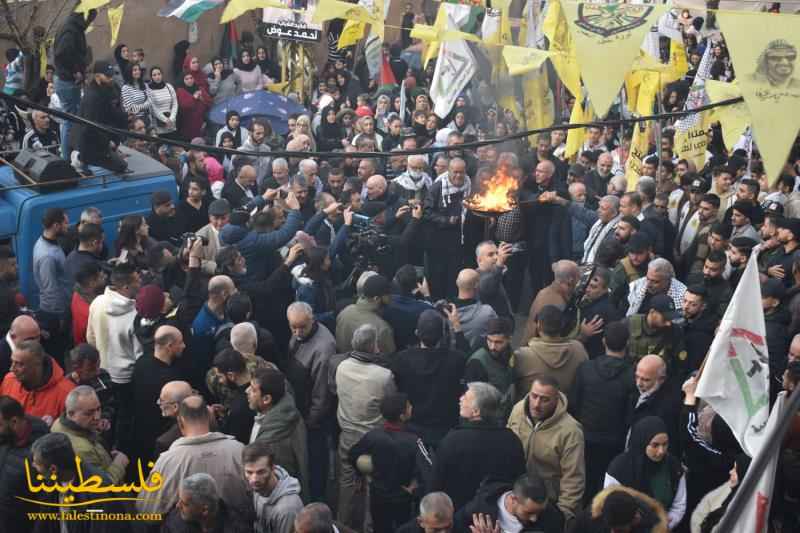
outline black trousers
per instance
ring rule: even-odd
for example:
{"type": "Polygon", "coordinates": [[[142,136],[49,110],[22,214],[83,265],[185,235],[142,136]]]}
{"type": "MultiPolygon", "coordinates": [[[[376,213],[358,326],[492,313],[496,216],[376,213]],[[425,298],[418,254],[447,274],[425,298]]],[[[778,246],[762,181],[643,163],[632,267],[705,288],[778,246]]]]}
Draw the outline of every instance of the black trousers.
{"type": "Polygon", "coordinates": [[[403,500],[389,499],[374,490],[370,492],[370,511],[372,516],[373,528],[374,533],[394,533],[401,526],[411,519],[412,512],[412,501],[411,496],[403,500]]]}
{"type": "Polygon", "coordinates": [[[431,298],[435,301],[441,299],[446,299],[450,300],[454,299],[457,293],[455,282],[459,272],[463,266],[463,252],[461,248],[449,248],[438,250],[427,250],[425,256],[425,274],[431,294],[431,298]]]}
{"type": "Polygon", "coordinates": [[[604,482],[605,474],[611,461],[620,453],[624,450],[624,444],[610,445],[586,440],[584,452],[585,456],[585,476],[584,505],[589,505],[596,494],[602,490],[604,482]]]}

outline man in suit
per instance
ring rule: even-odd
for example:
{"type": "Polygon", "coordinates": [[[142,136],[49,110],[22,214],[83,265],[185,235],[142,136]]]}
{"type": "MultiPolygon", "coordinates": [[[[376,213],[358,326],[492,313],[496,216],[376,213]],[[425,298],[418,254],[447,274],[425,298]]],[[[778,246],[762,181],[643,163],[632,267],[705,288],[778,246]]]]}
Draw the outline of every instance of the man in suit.
{"type": "Polygon", "coordinates": [[[256,181],[257,177],[256,170],[252,165],[246,164],[239,169],[236,179],[229,182],[224,186],[221,194],[223,198],[229,202],[231,209],[243,208],[250,202],[258,196],[256,181]]]}

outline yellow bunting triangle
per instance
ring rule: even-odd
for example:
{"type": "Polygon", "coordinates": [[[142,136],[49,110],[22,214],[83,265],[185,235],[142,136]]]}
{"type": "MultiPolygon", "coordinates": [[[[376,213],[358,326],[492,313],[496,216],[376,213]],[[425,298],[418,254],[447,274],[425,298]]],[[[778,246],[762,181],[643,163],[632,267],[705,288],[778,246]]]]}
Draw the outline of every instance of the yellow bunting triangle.
{"type": "Polygon", "coordinates": [[[312,18],[313,23],[320,23],[332,19],[339,18],[367,23],[372,25],[374,31],[382,41],[384,37],[384,28],[383,5],[382,3],[377,2],[369,8],[363,5],[353,4],[339,0],[321,0],[317,5],[312,18]]]}
{"type": "Polygon", "coordinates": [[[559,77],[572,95],[581,95],[580,71],[578,66],[573,39],[569,32],[560,0],[552,0],[547,10],[543,25],[543,31],[550,43],[551,60],[559,77]]]}
{"type": "MultiPolygon", "coordinates": [[[[744,101],[740,103],[713,108],[710,112],[710,120],[720,122],[725,146],[730,149],[737,143],[751,121],[749,111],[744,101]]],[[[736,81],[729,83],[712,80],[705,80],[705,88],[711,103],[715,103],[726,100],[741,97],[741,89],[736,81]]]]}
{"type": "MultiPolygon", "coordinates": [[[[573,128],[568,131],[564,157],[568,159],[574,155],[578,154],[585,140],[585,128],[573,128]]],[[[576,98],[570,116],[570,124],[578,124],[588,122],[592,120],[593,116],[591,109],[591,103],[583,102],[581,98],[576,98]]]]}
{"type": "Polygon", "coordinates": [[[109,3],[112,0],[82,0],[75,9],[75,13],[82,13],[88,17],[89,11],[93,9],[97,9],[109,3]]]}
{"type": "Polygon", "coordinates": [[[124,12],[124,3],[115,8],[109,8],[107,11],[110,29],[110,46],[113,47],[117,41],[118,36],[124,12]]]}
{"type": "Polygon", "coordinates": [[[270,8],[285,9],[288,7],[283,3],[276,0],[231,0],[227,3],[220,20],[220,24],[224,24],[241,16],[251,10],[261,8],[270,8]]]}
{"type": "Polygon", "coordinates": [[[634,125],[634,131],[629,151],[628,157],[625,164],[625,175],[627,182],[627,191],[635,191],[641,172],[643,161],[648,152],[650,140],[650,132],[651,130],[650,121],[645,124],[639,123],[634,125]]]}
{"type": "MultiPolygon", "coordinates": [[[[549,86],[547,68],[541,68],[537,71],[531,72],[523,78],[524,107],[525,111],[526,125],[528,129],[535,129],[550,127],[555,122],[554,103],[553,96],[549,86]]],[[[530,137],[531,141],[535,139],[530,137]]]]}
{"type": "Polygon", "coordinates": [[[777,14],[746,12],[718,12],[717,17],[736,69],[737,80],[752,120],[753,135],[763,160],[770,184],[774,183],[781,173],[800,126],[800,73],[797,69],[798,50],[800,50],[800,34],[798,30],[798,16],[791,14],[777,14]]]}
{"type": "Polygon", "coordinates": [[[625,76],[638,54],[645,35],[666,9],[666,5],[634,4],[563,3],[562,7],[574,42],[577,59],[583,81],[598,117],[604,117],[618,94],[625,76]]]}
{"type": "Polygon", "coordinates": [[[550,55],[548,52],[534,48],[507,45],[503,47],[502,54],[511,75],[514,76],[524,74],[530,72],[539,68],[550,55]]]}

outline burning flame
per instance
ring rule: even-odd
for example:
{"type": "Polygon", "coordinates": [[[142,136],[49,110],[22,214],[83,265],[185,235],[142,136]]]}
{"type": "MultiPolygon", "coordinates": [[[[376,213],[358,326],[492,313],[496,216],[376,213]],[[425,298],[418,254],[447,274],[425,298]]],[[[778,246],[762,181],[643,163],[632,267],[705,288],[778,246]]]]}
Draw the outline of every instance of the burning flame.
{"type": "Polygon", "coordinates": [[[507,212],[511,210],[517,205],[514,196],[519,186],[518,181],[501,166],[493,176],[485,181],[481,187],[482,192],[472,195],[466,202],[467,208],[472,210],[484,212],[507,212]]]}

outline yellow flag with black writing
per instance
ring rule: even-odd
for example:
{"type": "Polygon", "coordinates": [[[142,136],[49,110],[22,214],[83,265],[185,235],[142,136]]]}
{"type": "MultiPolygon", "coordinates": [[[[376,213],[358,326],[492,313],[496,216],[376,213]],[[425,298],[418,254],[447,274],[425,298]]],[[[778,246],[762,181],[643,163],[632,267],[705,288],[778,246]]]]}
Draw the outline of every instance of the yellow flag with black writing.
{"type": "Polygon", "coordinates": [[[800,35],[797,15],[765,13],[724,11],[716,14],[730,52],[743,98],[749,109],[752,122],[752,131],[771,184],[775,182],[782,171],[800,127],[800,75],[796,67],[800,45],[800,35]]]}
{"type": "Polygon", "coordinates": [[[75,9],[75,13],[83,13],[88,18],[89,11],[93,9],[97,9],[105,5],[110,3],[111,0],[82,0],[75,9]]]}
{"type": "Polygon", "coordinates": [[[312,17],[312,22],[318,23],[337,18],[367,23],[371,25],[374,33],[376,33],[382,41],[384,34],[383,2],[376,2],[369,7],[361,4],[353,4],[339,0],[321,0],[317,5],[317,7],[312,17]]]}
{"type": "Polygon", "coordinates": [[[110,29],[110,46],[113,48],[117,40],[124,12],[124,3],[115,8],[109,8],[107,11],[110,29]]]}
{"type": "MultiPolygon", "coordinates": [[[[536,129],[545,128],[550,126],[555,122],[554,101],[553,96],[549,86],[547,69],[542,67],[536,71],[531,72],[523,78],[523,86],[525,117],[528,129],[536,129]]],[[[533,136],[528,138],[533,141],[533,136]]]]}
{"type": "Polygon", "coordinates": [[[553,53],[550,59],[559,77],[572,95],[581,95],[581,79],[573,40],[570,34],[560,0],[551,0],[543,24],[543,31],[550,43],[550,49],[553,53]]]}
{"type": "Polygon", "coordinates": [[[637,123],[634,127],[634,131],[629,152],[628,157],[625,163],[625,174],[628,191],[635,191],[641,172],[643,161],[648,151],[650,142],[651,130],[650,122],[643,123],[637,123]]]}
{"type": "Polygon", "coordinates": [[[572,3],[566,2],[562,6],[573,42],[581,76],[594,109],[599,117],[605,117],[619,92],[625,76],[638,54],[645,35],[667,9],[666,5],[656,4],[626,4],[572,3]]]}
{"type": "Polygon", "coordinates": [[[356,45],[365,35],[366,23],[357,21],[351,21],[347,21],[340,35],[338,42],[338,49],[342,49],[347,47],[356,45]]]}
{"type": "MultiPolygon", "coordinates": [[[[565,158],[568,159],[575,155],[579,152],[585,141],[586,132],[584,128],[573,128],[568,131],[565,150],[565,158]]],[[[587,122],[592,119],[592,114],[590,109],[590,104],[581,98],[576,98],[570,116],[570,124],[578,124],[587,122]]]]}
{"type": "MultiPolygon", "coordinates": [[[[719,121],[721,126],[724,144],[730,151],[751,123],[749,111],[745,102],[735,104],[716,107],[710,110],[709,120],[714,121],[719,121]]],[[[730,99],[741,97],[741,92],[737,81],[729,83],[706,79],[705,86],[710,102],[715,103],[730,99]]]]}

